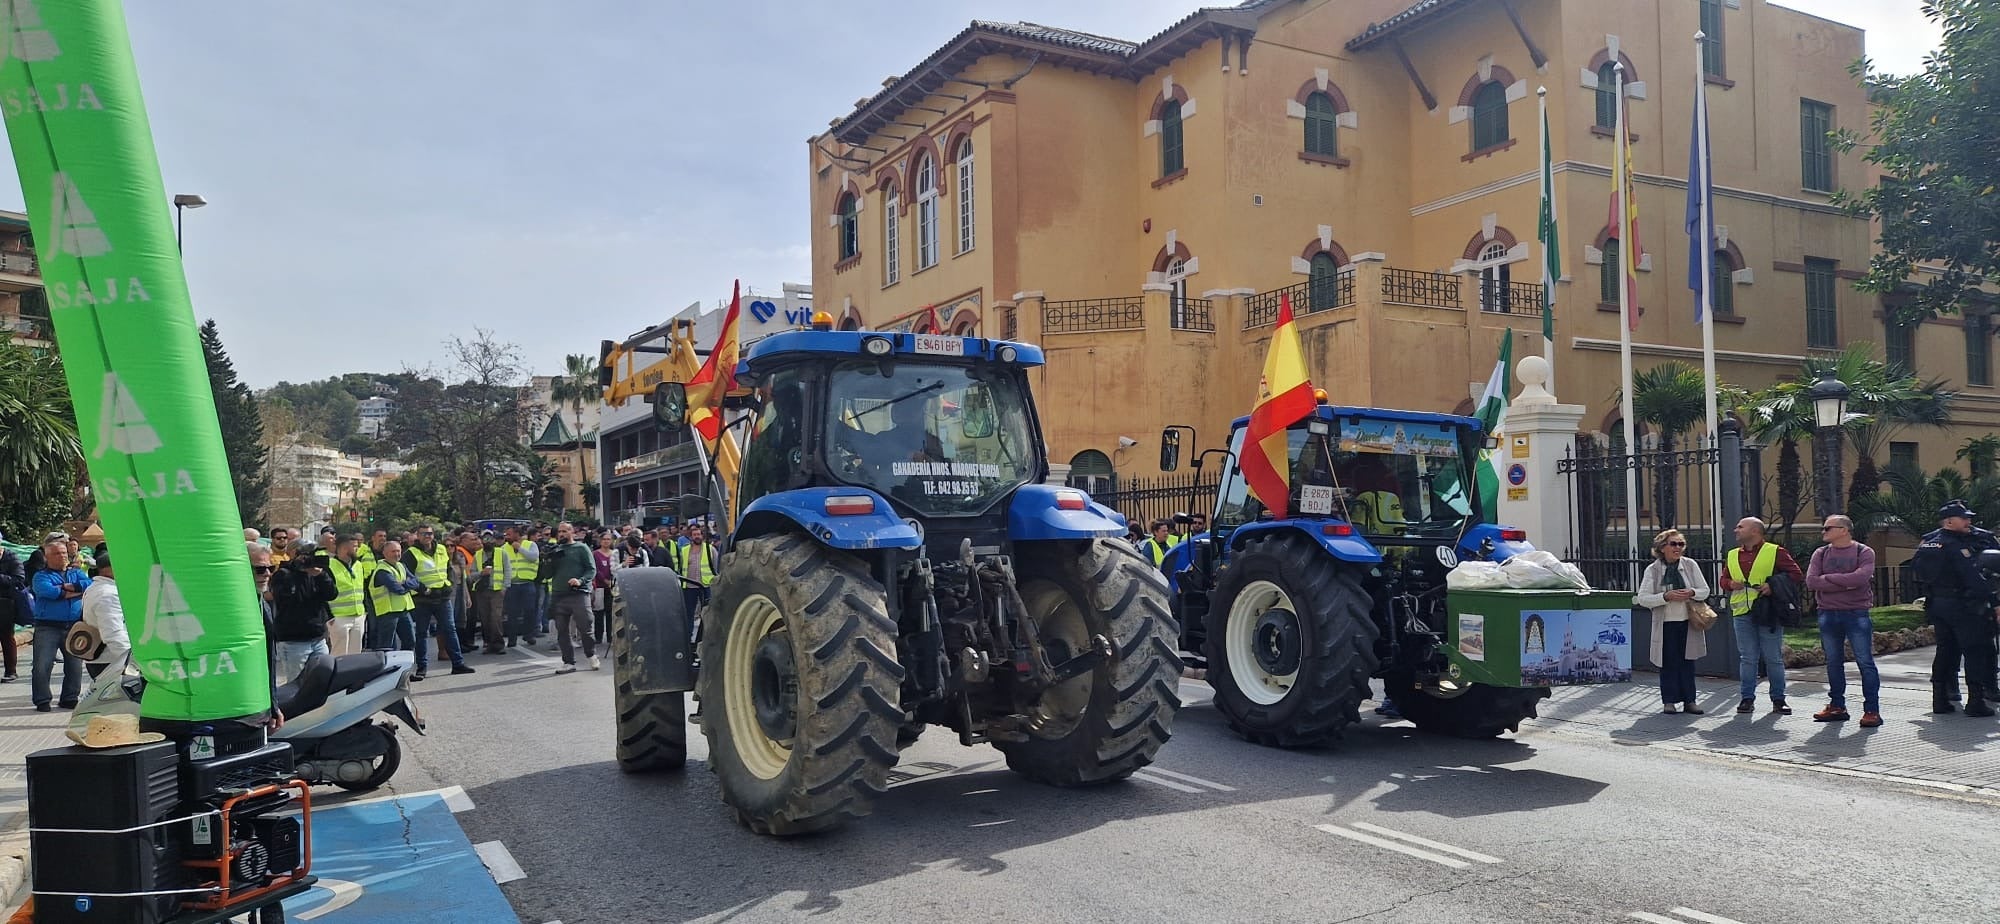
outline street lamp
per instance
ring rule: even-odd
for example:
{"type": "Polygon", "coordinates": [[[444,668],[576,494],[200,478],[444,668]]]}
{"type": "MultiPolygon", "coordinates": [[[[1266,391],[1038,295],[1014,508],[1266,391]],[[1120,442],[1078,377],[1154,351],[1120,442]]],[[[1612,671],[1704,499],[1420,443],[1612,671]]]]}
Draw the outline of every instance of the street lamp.
{"type": "Polygon", "coordinates": [[[182,214],[184,209],[197,209],[205,206],[207,202],[202,196],[195,194],[176,194],[172,201],[176,210],[175,217],[177,253],[182,250],[182,214]]]}
{"type": "Polygon", "coordinates": [[[1815,428],[1814,445],[1816,472],[1816,515],[1822,519],[1840,512],[1839,493],[1842,469],[1841,456],[1841,428],[1847,413],[1847,400],[1851,393],[1850,387],[1828,372],[1809,388],[1807,394],[1813,405],[1815,428]]]}

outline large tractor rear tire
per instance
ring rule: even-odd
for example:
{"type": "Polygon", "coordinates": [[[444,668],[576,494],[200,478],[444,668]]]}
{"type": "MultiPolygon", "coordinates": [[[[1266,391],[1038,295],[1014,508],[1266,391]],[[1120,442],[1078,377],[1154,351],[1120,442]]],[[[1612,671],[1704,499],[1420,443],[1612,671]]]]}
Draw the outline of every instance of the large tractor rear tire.
{"type": "Polygon", "coordinates": [[[1209,682],[1215,689],[1214,703],[1235,732],[1251,742],[1285,748],[1320,746],[1338,739],[1345,727],[1359,721],[1358,705],[1370,696],[1370,679],[1379,664],[1374,648],[1379,632],[1371,616],[1372,600],[1360,581],[1358,567],[1338,561],[1308,537],[1288,533],[1266,534],[1249,539],[1218,578],[1206,640],[1209,682]]]}
{"type": "Polygon", "coordinates": [[[635,691],[635,677],[638,671],[632,652],[628,614],[624,603],[614,598],[611,615],[612,638],[610,642],[614,677],[614,704],[617,717],[615,754],[620,770],[627,773],[661,772],[682,769],[686,763],[687,731],[685,712],[685,694],[681,692],[641,694],[635,691]]]}
{"type": "Polygon", "coordinates": [[[1522,720],[1538,717],[1537,702],[1550,696],[1549,688],[1513,688],[1471,684],[1447,690],[1441,695],[1415,688],[1411,682],[1392,685],[1390,692],[1399,711],[1422,731],[1468,739],[1492,739],[1505,732],[1518,732],[1522,720]]]}
{"type": "Polygon", "coordinates": [[[1032,615],[1049,662],[1056,664],[1089,651],[1092,637],[1100,634],[1111,643],[1113,654],[1090,671],[1047,689],[1037,705],[1026,740],[996,743],[1013,771],[1040,782],[1066,787],[1094,785],[1122,780],[1149,763],[1168,737],[1181,701],[1177,690],[1183,664],[1176,651],[1179,630],[1170,612],[1165,579],[1125,541],[1044,542],[1023,551],[1018,572],[1022,600],[1032,615]]]}
{"type": "Polygon", "coordinates": [[[796,532],[740,541],[724,561],[704,616],[701,669],[697,682],[705,712],[704,729],[723,798],[743,825],[761,834],[794,835],[823,830],[869,813],[897,759],[897,732],[905,718],[898,704],[903,671],[896,656],[896,625],[887,615],[885,591],[855,559],[796,532]]]}

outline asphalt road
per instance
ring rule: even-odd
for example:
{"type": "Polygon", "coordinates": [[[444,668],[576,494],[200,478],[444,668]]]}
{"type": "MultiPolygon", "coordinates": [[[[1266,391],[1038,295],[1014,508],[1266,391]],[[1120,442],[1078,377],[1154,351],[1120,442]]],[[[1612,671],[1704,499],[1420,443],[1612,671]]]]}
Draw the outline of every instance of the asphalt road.
{"type": "Polygon", "coordinates": [[[1543,723],[1497,742],[1463,742],[1420,735],[1407,725],[1371,720],[1336,750],[1286,752],[1250,746],[1229,734],[1196,682],[1160,762],[1131,781],[1096,790],[1061,791],[1018,780],[988,747],[962,748],[941,728],[904,753],[897,783],[870,818],[829,834],[792,840],[755,837],[729,820],[704,761],[670,776],[626,777],[612,762],[611,670],[555,676],[553,659],[521,654],[475,658],[476,676],[435,676],[419,689],[431,736],[408,741],[399,791],[459,785],[477,807],[454,816],[474,844],[499,840],[526,875],[501,887],[523,922],[838,921],[1570,922],[1965,922],[1990,919],[2000,894],[1992,869],[2000,843],[2000,801],[1897,782],[1613,741],[1600,733],[1543,723]]]}

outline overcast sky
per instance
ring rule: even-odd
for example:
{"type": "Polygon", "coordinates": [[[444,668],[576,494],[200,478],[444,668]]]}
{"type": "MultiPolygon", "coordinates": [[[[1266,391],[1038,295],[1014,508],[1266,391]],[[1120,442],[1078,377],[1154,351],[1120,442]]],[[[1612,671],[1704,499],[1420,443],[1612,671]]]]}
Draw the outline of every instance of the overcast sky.
{"type": "MultiPolygon", "coordinates": [[[[198,317],[217,319],[239,373],[254,387],[357,371],[435,364],[443,338],[482,326],[521,346],[537,373],[559,372],[564,353],[583,353],[662,320],[693,301],[726,298],[732,278],[774,293],[782,281],[810,282],[805,139],[978,18],[1035,21],[1138,41],[1189,13],[1200,0],[996,0],[703,3],[613,0],[558,4],[495,0],[273,4],[243,0],[132,0],[127,12],[168,192],[202,194],[211,205],[186,214],[185,257],[198,317]]],[[[1786,0],[1785,5],[1868,29],[1868,53],[1890,71],[1914,71],[1938,37],[1913,0],[1786,0]]],[[[17,184],[1,183],[0,208],[22,208],[17,184]]]]}

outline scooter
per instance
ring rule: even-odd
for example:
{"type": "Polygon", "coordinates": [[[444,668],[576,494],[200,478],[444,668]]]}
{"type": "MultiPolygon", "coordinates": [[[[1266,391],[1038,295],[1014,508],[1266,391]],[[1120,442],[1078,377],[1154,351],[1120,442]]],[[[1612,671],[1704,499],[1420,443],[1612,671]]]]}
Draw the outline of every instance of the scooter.
{"type": "Polygon", "coordinates": [[[415,705],[410,675],[414,667],[413,651],[370,651],[336,657],[314,653],[291,682],[275,690],[272,703],[286,716],[283,726],[269,736],[272,740],[289,742],[293,747],[299,778],[311,784],[329,784],[352,791],[369,791],[386,783],[399,767],[401,754],[395,724],[370,721],[377,713],[386,712],[422,736],[426,727],[415,705]]]}

